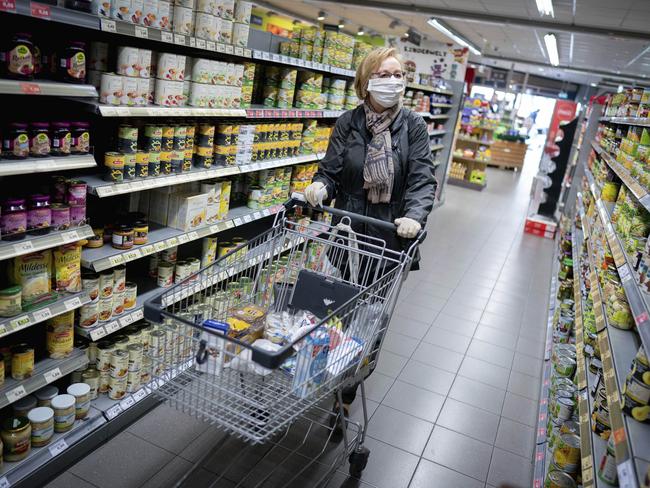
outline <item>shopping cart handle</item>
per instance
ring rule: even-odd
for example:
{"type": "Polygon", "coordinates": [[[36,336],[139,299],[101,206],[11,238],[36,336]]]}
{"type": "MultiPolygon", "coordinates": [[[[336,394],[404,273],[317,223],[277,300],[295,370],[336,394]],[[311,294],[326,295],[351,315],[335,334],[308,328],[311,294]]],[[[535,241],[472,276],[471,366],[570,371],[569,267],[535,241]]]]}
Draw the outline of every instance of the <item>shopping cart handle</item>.
{"type": "MultiPolygon", "coordinates": [[[[289,200],[283,204],[287,210],[297,206],[304,207],[313,208],[318,210],[322,210],[337,216],[350,218],[351,221],[358,221],[384,228],[384,229],[395,232],[397,231],[397,227],[394,223],[359,214],[336,208],[327,206],[313,207],[306,201],[303,194],[294,192],[289,200]]],[[[428,231],[421,229],[418,233],[415,238],[419,243],[422,243],[426,237],[428,231]]]]}

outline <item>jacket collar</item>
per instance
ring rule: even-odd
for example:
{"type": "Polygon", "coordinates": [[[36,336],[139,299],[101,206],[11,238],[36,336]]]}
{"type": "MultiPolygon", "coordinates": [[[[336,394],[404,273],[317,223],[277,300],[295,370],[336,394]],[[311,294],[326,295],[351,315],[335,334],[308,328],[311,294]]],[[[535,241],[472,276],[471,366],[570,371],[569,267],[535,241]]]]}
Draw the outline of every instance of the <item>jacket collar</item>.
{"type": "MultiPolygon", "coordinates": [[[[367,139],[371,139],[372,137],[365,124],[365,114],[363,105],[360,105],[353,110],[352,121],[352,126],[356,129],[365,134],[367,139]]],[[[406,109],[402,108],[397,115],[390,128],[391,132],[391,135],[398,133],[402,126],[404,120],[406,109]]]]}

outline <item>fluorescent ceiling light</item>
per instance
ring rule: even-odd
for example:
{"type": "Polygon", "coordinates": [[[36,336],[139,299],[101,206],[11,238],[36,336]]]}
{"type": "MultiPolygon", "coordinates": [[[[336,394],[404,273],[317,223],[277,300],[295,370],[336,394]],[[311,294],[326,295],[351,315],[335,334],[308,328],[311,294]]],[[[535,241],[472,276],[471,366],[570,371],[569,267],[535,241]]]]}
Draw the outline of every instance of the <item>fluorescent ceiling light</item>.
{"type": "Polygon", "coordinates": [[[554,17],[554,11],[553,7],[552,0],[536,0],[537,8],[541,16],[549,16],[554,17]]]}
{"type": "Polygon", "coordinates": [[[559,55],[557,45],[557,40],[555,35],[551,33],[544,35],[544,40],[551,65],[555,66],[559,66],[559,55]]]}
{"type": "Polygon", "coordinates": [[[436,29],[445,35],[453,40],[460,45],[468,48],[474,55],[481,56],[482,54],[478,47],[477,47],[469,41],[458,34],[454,32],[448,27],[440,21],[434,18],[427,19],[428,24],[436,29]]]}
{"type": "Polygon", "coordinates": [[[339,29],[343,29],[345,27],[345,23],[343,19],[340,19],[338,25],[338,27],[339,29]]]}
{"type": "Polygon", "coordinates": [[[364,31],[363,27],[359,27],[357,34],[358,35],[364,35],[364,31]]]}

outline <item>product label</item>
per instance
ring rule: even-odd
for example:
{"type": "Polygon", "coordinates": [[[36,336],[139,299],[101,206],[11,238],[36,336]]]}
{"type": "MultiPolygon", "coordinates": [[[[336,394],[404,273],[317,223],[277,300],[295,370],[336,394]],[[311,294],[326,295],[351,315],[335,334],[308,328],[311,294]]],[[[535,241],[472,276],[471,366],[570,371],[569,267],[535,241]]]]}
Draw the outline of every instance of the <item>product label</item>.
{"type": "Polygon", "coordinates": [[[42,444],[48,441],[52,437],[54,430],[53,424],[51,424],[44,428],[40,429],[36,429],[32,428],[32,443],[37,444],[42,444]]]}
{"type": "Polygon", "coordinates": [[[9,51],[7,68],[9,72],[16,75],[29,76],[33,75],[34,69],[33,57],[30,47],[20,44],[13,49],[9,51]]]}
{"type": "Polygon", "coordinates": [[[72,411],[66,414],[60,415],[55,414],[54,418],[55,428],[58,431],[64,430],[74,423],[75,417],[75,413],[76,412],[72,411]]]}
{"type": "Polygon", "coordinates": [[[50,227],[51,223],[51,212],[49,207],[45,208],[38,208],[32,209],[28,211],[27,220],[27,224],[29,229],[45,228],[50,227]]]}
{"type": "Polygon", "coordinates": [[[30,142],[30,151],[32,155],[37,156],[44,156],[50,154],[50,141],[49,137],[47,133],[39,132],[33,136],[30,142]]]}

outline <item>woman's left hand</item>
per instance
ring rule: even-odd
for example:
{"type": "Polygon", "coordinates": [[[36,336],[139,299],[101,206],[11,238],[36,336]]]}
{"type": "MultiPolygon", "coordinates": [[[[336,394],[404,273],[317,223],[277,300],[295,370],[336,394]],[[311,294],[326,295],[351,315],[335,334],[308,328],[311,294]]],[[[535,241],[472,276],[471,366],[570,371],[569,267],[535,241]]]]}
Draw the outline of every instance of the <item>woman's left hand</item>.
{"type": "Polygon", "coordinates": [[[415,220],[405,217],[394,219],[394,223],[397,227],[397,233],[400,237],[407,238],[412,238],[416,237],[418,233],[421,229],[421,224],[415,220]]]}

